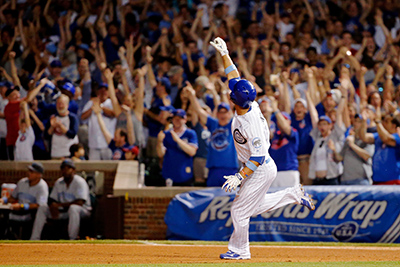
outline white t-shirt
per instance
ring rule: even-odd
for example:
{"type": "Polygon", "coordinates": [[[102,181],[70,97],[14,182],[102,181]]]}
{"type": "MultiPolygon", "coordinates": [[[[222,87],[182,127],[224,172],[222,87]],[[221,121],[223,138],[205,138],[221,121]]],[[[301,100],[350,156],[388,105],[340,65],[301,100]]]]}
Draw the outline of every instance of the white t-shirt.
{"type": "MultiPolygon", "coordinates": [[[[78,137],[76,134],[75,137],[71,139],[61,132],[61,130],[57,128],[55,128],[52,137],[51,157],[54,158],[68,157],[70,154],[69,150],[71,146],[71,145],[79,143],[78,137]]],[[[70,121],[69,116],[66,116],[62,117],[58,116],[56,117],[59,122],[61,122],[68,130],[70,127],[70,121]]]]}
{"type": "Polygon", "coordinates": [[[33,161],[33,157],[32,148],[34,144],[35,140],[35,135],[32,126],[30,126],[30,127],[26,129],[25,133],[20,132],[19,130],[19,135],[15,145],[15,161],[33,161]]]}
{"type": "MultiPolygon", "coordinates": [[[[96,114],[93,111],[88,120],[88,128],[89,144],[89,148],[96,149],[103,149],[108,147],[108,145],[101,130],[96,114]]],[[[111,118],[107,117],[102,113],[102,117],[106,127],[113,138],[116,126],[117,118],[111,118]]],[[[111,100],[107,99],[102,105],[107,108],[112,110],[113,108],[111,100]]],[[[84,113],[88,110],[93,106],[93,102],[90,100],[84,107],[82,112],[84,113]]]]}
{"type": "Polygon", "coordinates": [[[292,23],[286,24],[281,21],[279,21],[276,25],[276,26],[279,31],[280,40],[284,40],[285,36],[289,33],[294,31],[294,24],[292,23]]]}

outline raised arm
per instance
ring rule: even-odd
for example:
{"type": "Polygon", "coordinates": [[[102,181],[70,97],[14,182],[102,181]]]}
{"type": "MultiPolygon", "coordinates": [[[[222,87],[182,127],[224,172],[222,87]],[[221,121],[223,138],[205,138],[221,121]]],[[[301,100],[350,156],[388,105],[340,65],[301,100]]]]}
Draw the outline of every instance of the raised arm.
{"type": "Polygon", "coordinates": [[[134,130],[134,127],[131,116],[131,110],[128,106],[124,105],[122,105],[122,109],[125,114],[126,114],[127,120],[127,129],[128,141],[129,145],[133,145],[136,141],[134,130]]]}
{"type": "Polygon", "coordinates": [[[316,109],[315,105],[312,100],[310,94],[309,90],[307,90],[306,93],[306,97],[308,109],[310,115],[313,128],[316,128],[318,124],[319,119],[317,110],[316,109]]]}
{"type": "Polygon", "coordinates": [[[205,125],[206,124],[208,119],[208,115],[206,111],[200,106],[200,104],[197,99],[195,91],[189,82],[186,82],[186,85],[183,90],[186,91],[187,94],[189,98],[191,105],[196,113],[198,114],[199,118],[201,123],[205,125]]]}
{"type": "Polygon", "coordinates": [[[95,112],[99,125],[103,135],[108,145],[112,140],[112,136],[107,129],[107,128],[102,117],[102,113],[101,115],[102,110],[98,103],[93,103],[92,110],[94,112],[95,112]]]}
{"type": "Polygon", "coordinates": [[[18,76],[16,64],[15,66],[15,59],[16,53],[13,51],[12,50],[9,54],[9,59],[11,67],[11,74],[13,81],[14,84],[18,86],[21,86],[20,80],[18,76]]]}
{"type": "Polygon", "coordinates": [[[236,78],[240,78],[239,72],[238,72],[229,55],[225,41],[219,37],[216,37],[214,41],[210,41],[210,44],[219,52],[222,57],[223,63],[228,80],[234,79],[236,78]]]}
{"type": "Polygon", "coordinates": [[[278,126],[282,131],[285,135],[290,136],[292,129],[292,128],[289,121],[285,119],[278,108],[278,102],[274,97],[270,97],[272,110],[273,110],[273,115],[274,113],[277,120],[277,124],[278,126]]]}
{"type": "Polygon", "coordinates": [[[112,74],[110,69],[106,69],[104,72],[104,75],[107,81],[108,85],[108,90],[111,101],[112,101],[113,109],[115,117],[117,117],[119,116],[121,112],[121,108],[119,104],[116,96],[113,78],[113,74],[112,74]]]}

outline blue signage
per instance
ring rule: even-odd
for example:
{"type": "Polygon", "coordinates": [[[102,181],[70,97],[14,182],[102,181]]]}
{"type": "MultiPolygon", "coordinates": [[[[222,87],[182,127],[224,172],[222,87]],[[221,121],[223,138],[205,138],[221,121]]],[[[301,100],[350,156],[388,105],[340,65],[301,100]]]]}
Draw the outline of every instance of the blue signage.
{"type": "MultiPolygon", "coordinates": [[[[400,186],[305,186],[306,192],[313,196],[316,209],[311,211],[301,205],[293,204],[255,216],[250,219],[249,232],[250,241],[319,241],[330,242],[334,241],[351,242],[400,243],[400,186]]],[[[227,193],[219,188],[210,188],[206,189],[179,194],[170,202],[165,218],[168,229],[167,238],[173,240],[205,240],[228,241],[233,229],[232,221],[230,215],[230,208],[236,193],[227,193]]],[[[271,188],[269,193],[277,192],[280,188],[271,188]]]]}

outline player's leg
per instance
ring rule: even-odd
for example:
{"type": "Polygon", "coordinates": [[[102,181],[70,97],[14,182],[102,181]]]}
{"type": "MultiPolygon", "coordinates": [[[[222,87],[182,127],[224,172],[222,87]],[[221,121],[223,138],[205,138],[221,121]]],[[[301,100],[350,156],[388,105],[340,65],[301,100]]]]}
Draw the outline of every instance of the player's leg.
{"type": "Polygon", "coordinates": [[[244,257],[250,257],[249,240],[249,235],[248,231],[250,218],[258,207],[260,203],[264,201],[264,197],[272,181],[265,180],[265,172],[269,172],[276,176],[276,166],[273,164],[267,164],[267,166],[262,166],[247,179],[244,180],[232,205],[231,212],[231,216],[234,227],[234,231],[230,239],[228,249],[244,257]]]}
{"type": "Polygon", "coordinates": [[[46,205],[42,205],[38,207],[32,231],[31,240],[40,240],[41,238],[41,234],[44,226],[47,220],[47,218],[50,214],[49,207],[46,205]]]}
{"type": "Polygon", "coordinates": [[[86,217],[90,216],[90,212],[81,206],[77,205],[70,205],[68,212],[69,221],[68,228],[68,232],[70,240],[74,240],[78,237],[80,226],[80,219],[86,217]]]}

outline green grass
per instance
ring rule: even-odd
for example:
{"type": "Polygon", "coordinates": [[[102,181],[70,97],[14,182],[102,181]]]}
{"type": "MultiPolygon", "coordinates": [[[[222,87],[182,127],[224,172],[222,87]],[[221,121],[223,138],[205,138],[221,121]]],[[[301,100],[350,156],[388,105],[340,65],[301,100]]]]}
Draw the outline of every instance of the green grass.
{"type": "MultiPolygon", "coordinates": [[[[227,245],[229,242],[213,241],[179,241],[157,240],[147,240],[149,241],[141,240],[70,240],[38,241],[10,240],[0,240],[0,244],[23,244],[36,243],[73,244],[144,244],[148,243],[161,244],[184,245],[227,245]]],[[[367,243],[352,243],[330,242],[251,242],[250,245],[265,246],[327,246],[344,247],[348,246],[371,247],[400,247],[400,244],[367,243]]]]}
{"type": "MultiPolygon", "coordinates": [[[[230,262],[211,264],[108,264],[105,266],[112,267],[137,267],[141,266],[146,267],[154,267],[158,266],[163,267],[173,267],[177,266],[182,267],[220,267],[233,266],[266,267],[264,266],[273,267],[336,267],[340,266],[353,267],[376,267],[374,266],[396,267],[400,265],[400,262],[335,262],[313,263],[245,263],[237,263],[229,261],[230,262]]],[[[102,265],[90,264],[87,265],[83,264],[79,264],[77,265],[13,265],[13,267],[66,267],[70,266],[77,267],[98,267],[102,265]]],[[[0,267],[7,266],[5,265],[0,265],[0,267]]]]}

